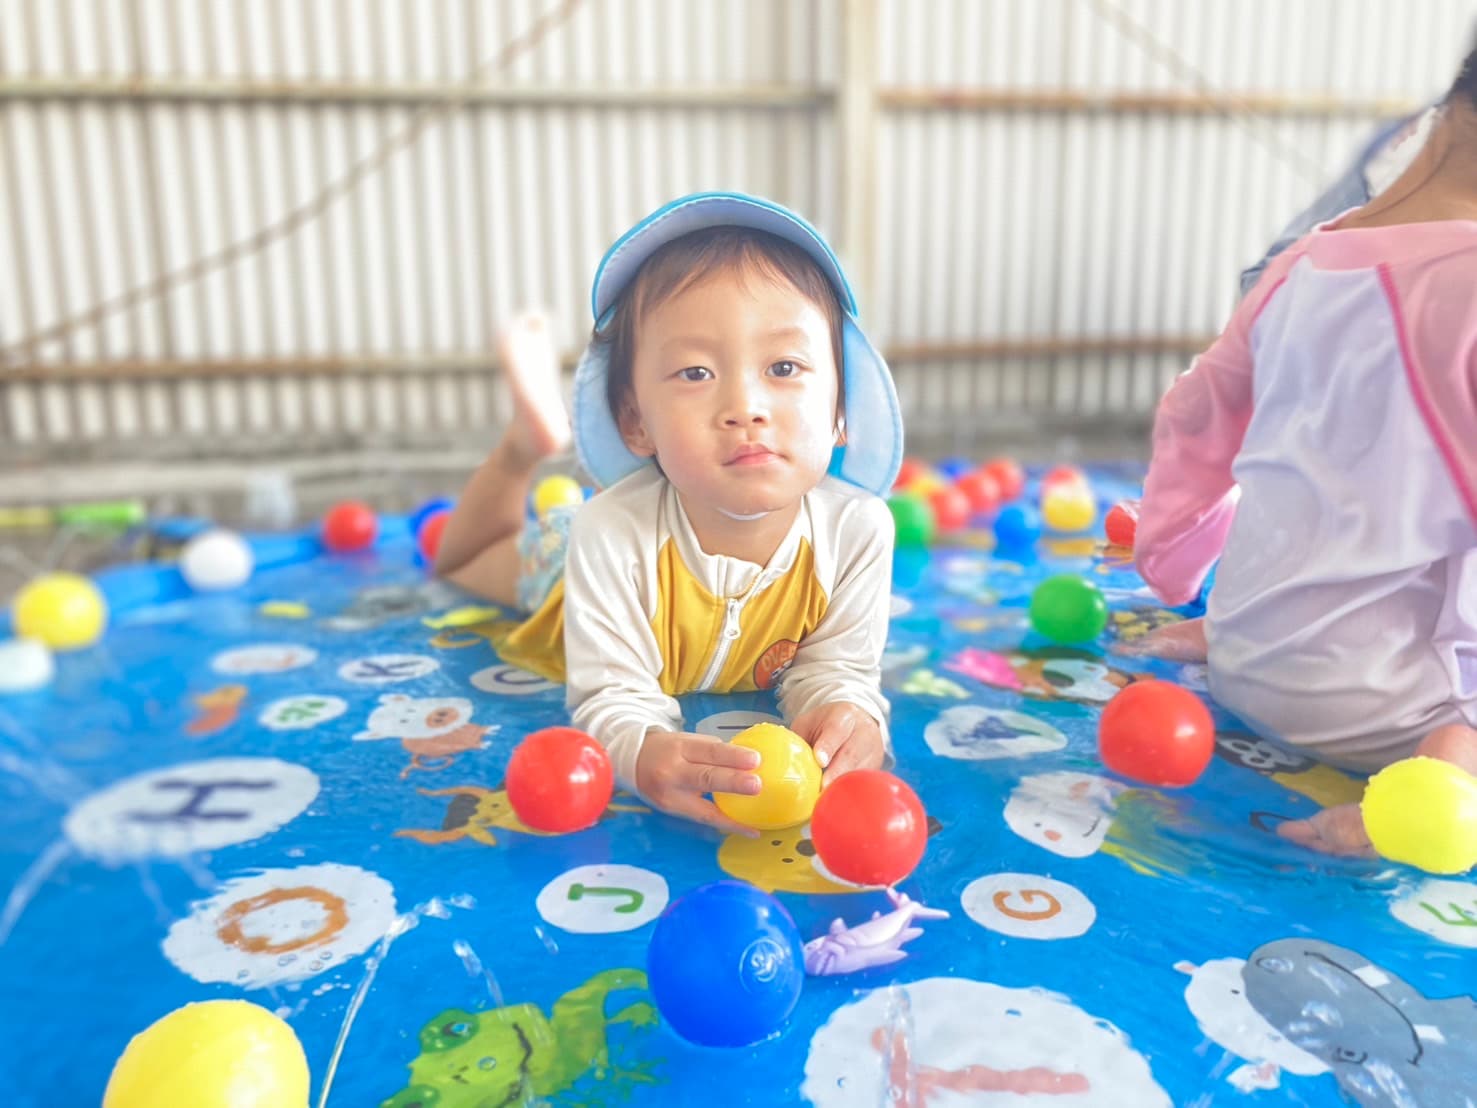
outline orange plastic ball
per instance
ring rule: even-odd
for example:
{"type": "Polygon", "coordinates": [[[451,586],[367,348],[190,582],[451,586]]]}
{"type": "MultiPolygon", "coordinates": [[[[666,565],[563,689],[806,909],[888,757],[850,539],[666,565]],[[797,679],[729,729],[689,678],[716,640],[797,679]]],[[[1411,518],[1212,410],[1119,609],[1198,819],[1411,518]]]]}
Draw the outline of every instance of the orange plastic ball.
{"type": "Polygon", "coordinates": [[[982,466],[982,471],[991,475],[999,488],[1002,502],[1013,500],[1021,495],[1025,484],[1025,475],[1021,466],[1013,459],[1001,457],[991,461],[982,466]]]}
{"type": "Polygon", "coordinates": [[[1067,486],[1079,486],[1086,487],[1088,483],[1085,473],[1079,468],[1071,465],[1063,464],[1054,467],[1046,472],[1042,479],[1041,487],[1043,495],[1058,487],[1067,486]]]}
{"type": "Polygon", "coordinates": [[[893,489],[905,489],[909,487],[917,480],[929,472],[930,467],[919,459],[911,457],[905,457],[902,461],[897,475],[893,483],[893,489]]]}
{"type": "Polygon", "coordinates": [[[1133,683],[1115,695],[1104,710],[1098,728],[1100,758],[1111,771],[1152,786],[1182,787],[1196,781],[1212,759],[1215,747],[1215,729],[1208,709],[1198,697],[1182,687],[1161,680],[1146,680],[1133,683]]]}
{"type": "Polygon", "coordinates": [[[966,496],[974,513],[980,514],[992,511],[999,506],[1002,499],[1002,493],[998,482],[994,476],[982,470],[975,470],[961,476],[954,486],[966,496]]]}
{"type": "Polygon", "coordinates": [[[374,543],[378,533],[378,517],[368,505],[358,501],[346,501],[334,505],[324,517],[322,531],[323,544],[330,550],[337,553],[352,552],[366,549],[374,543]]]}
{"type": "Polygon", "coordinates": [[[1105,519],[1105,531],[1108,542],[1115,545],[1130,548],[1134,547],[1138,517],[1138,501],[1121,501],[1110,509],[1105,519]]]}
{"type": "Polygon", "coordinates": [[[508,799],[519,819],[531,829],[552,833],[574,832],[592,826],[608,807],[613,791],[613,771],[606,749],[590,735],[568,727],[550,727],[529,734],[514,751],[504,776],[508,799]]]}
{"type": "Polygon", "coordinates": [[[937,527],[940,532],[960,531],[968,525],[972,511],[972,506],[967,496],[956,487],[947,485],[936,489],[928,494],[928,502],[932,509],[937,527]]]}
{"type": "Polygon", "coordinates": [[[417,534],[417,543],[419,551],[427,564],[434,564],[437,556],[444,531],[451,514],[449,510],[443,510],[433,514],[423,522],[417,534]]]}
{"type": "Polygon", "coordinates": [[[895,775],[879,770],[855,770],[840,777],[823,791],[811,819],[811,838],[820,859],[829,872],[844,881],[860,885],[889,886],[903,880],[917,867],[926,849],[928,834],[926,813],[915,791],[895,775]]]}

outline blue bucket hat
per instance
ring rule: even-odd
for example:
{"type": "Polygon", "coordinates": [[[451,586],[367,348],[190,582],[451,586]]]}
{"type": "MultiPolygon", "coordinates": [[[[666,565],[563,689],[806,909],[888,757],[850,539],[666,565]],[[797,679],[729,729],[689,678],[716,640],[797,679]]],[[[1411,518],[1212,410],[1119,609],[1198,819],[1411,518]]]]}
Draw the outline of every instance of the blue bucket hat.
{"type": "MultiPolygon", "coordinates": [[[[892,378],[884,359],[858,328],[856,303],[836,255],[817,231],[799,215],[767,200],[739,193],[709,192],[680,197],[652,213],[616,241],[599,264],[592,289],[592,304],[597,330],[607,326],[623,293],[628,289],[642,265],[661,247],[691,232],[728,225],[769,232],[803,249],[831,281],[843,310],[842,348],[846,445],[836,447],[829,472],[876,495],[888,495],[902,461],[903,425],[892,378]]],[[[609,347],[593,341],[586,349],[576,370],[573,409],[574,440],[580,462],[600,487],[608,487],[651,461],[628,450],[608,403],[609,347]]]]}

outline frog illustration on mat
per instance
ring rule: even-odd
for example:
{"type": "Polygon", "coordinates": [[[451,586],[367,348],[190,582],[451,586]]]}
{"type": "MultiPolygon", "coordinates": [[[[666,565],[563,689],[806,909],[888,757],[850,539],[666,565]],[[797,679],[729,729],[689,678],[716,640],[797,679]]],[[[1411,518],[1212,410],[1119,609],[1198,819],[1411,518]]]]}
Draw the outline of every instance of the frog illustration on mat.
{"type": "Polygon", "coordinates": [[[647,988],[647,976],[640,970],[625,968],[603,971],[555,1001],[550,1018],[531,1002],[472,1013],[455,1007],[442,1012],[419,1032],[421,1053],[410,1065],[410,1085],[381,1103],[381,1108],[471,1108],[524,1103],[531,1097],[546,1097],[562,1092],[588,1072],[601,1081],[652,1084],[656,1080],[650,1072],[622,1070],[611,1063],[607,1041],[607,1030],[619,1023],[642,1029],[654,1026],[658,1017],[652,1003],[638,999],[607,1018],[604,1009],[611,993],[647,988]]]}

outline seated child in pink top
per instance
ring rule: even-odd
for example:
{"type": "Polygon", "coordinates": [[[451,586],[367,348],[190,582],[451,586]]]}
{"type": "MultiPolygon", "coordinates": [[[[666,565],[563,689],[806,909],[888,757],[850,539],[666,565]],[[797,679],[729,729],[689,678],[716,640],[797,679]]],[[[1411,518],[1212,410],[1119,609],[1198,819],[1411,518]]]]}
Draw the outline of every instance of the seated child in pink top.
{"type": "MultiPolygon", "coordinates": [[[[1275,259],[1236,311],[1222,335],[1169,390],[1159,407],[1138,532],[1136,562],[1145,580],[1166,603],[1183,604],[1196,597],[1213,563],[1219,561],[1204,620],[1165,629],[1144,646],[1145,652],[1206,658],[1213,697],[1261,734],[1296,746],[1328,763],[1368,772],[1417,753],[1442,758],[1477,773],[1477,298],[1477,58],[1473,51],[1447,97],[1425,146],[1402,176],[1376,199],[1315,230],[1275,259]]],[[[1281,826],[1284,837],[1322,851],[1358,854],[1371,850],[1357,805],[1344,805],[1281,826]]]]}

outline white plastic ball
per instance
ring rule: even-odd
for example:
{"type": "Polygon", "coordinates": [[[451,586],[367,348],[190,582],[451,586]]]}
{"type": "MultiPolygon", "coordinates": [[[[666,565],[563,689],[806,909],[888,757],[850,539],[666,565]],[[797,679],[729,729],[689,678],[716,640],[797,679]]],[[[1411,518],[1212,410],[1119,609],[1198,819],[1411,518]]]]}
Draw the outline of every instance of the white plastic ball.
{"type": "Polygon", "coordinates": [[[248,580],[254,568],[254,557],[248,544],[236,533],[221,528],[197,535],[186,544],[180,558],[180,570],[186,581],[197,591],[217,591],[237,588],[248,580]]]}
{"type": "Polygon", "coordinates": [[[0,694],[29,692],[43,687],[51,681],[55,674],[55,664],[53,655],[46,645],[39,640],[27,638],[0,640],[0,694]]]}

